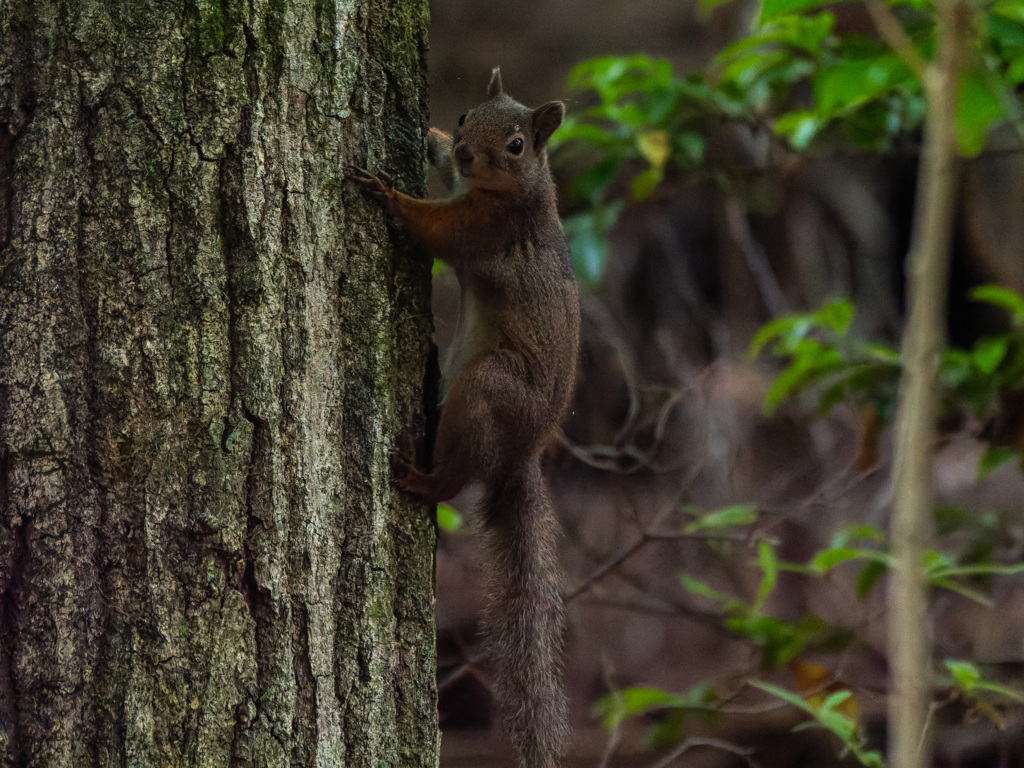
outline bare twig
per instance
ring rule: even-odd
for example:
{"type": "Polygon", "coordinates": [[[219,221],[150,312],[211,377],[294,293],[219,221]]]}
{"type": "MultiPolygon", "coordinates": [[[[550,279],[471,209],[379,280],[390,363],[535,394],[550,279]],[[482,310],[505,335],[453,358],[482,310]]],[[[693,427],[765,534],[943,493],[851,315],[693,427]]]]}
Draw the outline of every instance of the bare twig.
{"type": "Polygon", "coordinates": [[[683,387],[673,387],[641,386],[631,379],[625,378],[630,394],[630,405],[629,410],[612,443],[583,445],[575,444],[560,430],[557,434],[557,440],[571,455],[582,463],[604,471],[628,475],[643,469],[658,473],[672,472],[680,468],[680,462],[660,463],[656,460],[662,448],[672,412],[684,401],[688,390],[683,387]],[[653,444],[644,451],[633,444],[625,444],[633,431],[649,424],[649,420],[640,420],[640,391],[664,393],[666,399],[658,408],[653,419],[653,444]]]}
{"type": "Polygon", "coordinates": [[[662,601],[646,598],[620,599],[590,596],[586,598],[586,604],[600,606],[609,609],[632,613],[680,618],[684,618],[701,624],[727,637],[734,637],[725,626],[723,622],[725,618],[722,613],[694,608],[688,605],[669,601],[662,601]]]}
{"type": "Polygon", "coordinates": [[[650,525],[640,533],[636,539],[600,566],[578,586],[564,597],[566,603],[573,601],[589,590],[599,580],[634,556],[651,543],[686,540],[731,541],[750,543],[753,538],[749,535],[723,532],[709,533],[697,533],[682,531],[660,531],[655,529],[674,506],[669,506],[660,511],[650,525]]]}
{"type": "Polygon", "coordinates": [[[438,684],[438,693],[444,692],[451,686],[463,677],[468,674],[476,671],[481,663],[486,660],[487,656],[485,652],[478,652],[467,659],[464,663],[457,667],[440,680],[438,684]]]}
{"type": "MultiPolygon", "coordinates": [[[[638,538],[601,566],[586,579],[574,590],[566,595],[565,602],[569,603],[591,588],[595,583],[642,549],[648,542],[646,536],[647,532],[645,529],[638,538]]],[[[667,506],[658,511],[651,525],[658,525],[674,507],[667,506]]]]}
{"type": "Polygon", "coordinates": [[[783,314],[788,309],[785,296],[773,272],[766,254],[752,233],[746,214],[746,210],[741,201],[735,196],[727,196],[724,203],[724,210],[729,232],[734,243],[743,254],[766,307],[772,316],[783,314]]]}
{"type": "Polygon", "coordinates": [[[563,432],[559,431],[557,438],[560,444],[576,459],[582,463],[600,470],[622,474],[630,474],[642,468],[649,467],[651,463],[651,457],[633,446],[618,447],[605,445],[580,446],[573,443],[563,432]]]}
{"type": "Polygon", "coordinates": [[[920,53],[903,28],[903,26],[884,0],[866,0],[866,8],[880,36],[885,42],[903,61],[915,76],[919,79],[923,79],[929,63],[920,53]]]}
{"type": "MultiPolygon", "coordinates": [[[[608,768],[621,739],[621,729],[622,721],[618,720],[615,724],[609,736],[599,764],[598,768],[608,768]]],[[[621,700],[622,696],[621,691],[612,683],[612,673],[611,662],[607,655],[603,655],[602,660],[602,672],[605,683],[612,696],[614,696],[621,700]]]]}
{"type": "Polygon", "coordinates": [[[667,768],[685,753],[691,749],[699,747],[707,747],[722,750],[738,756],[751,768],[759,768],[758,764],[751,756],[756,750],[741,747],[725,740],[707,737],[692,737],[687,739],[668,755],[650,768],[667,768]]]}
{"type": "Polygon", "coordinates": [[[594,584],[620,565],[643,549],[649,542],[645,535],[641,535],[638,539],[603,564],[596,570],[575,589],[568,593],[565,598],[566,603],[571,602],[589,590],[594,584]]]}

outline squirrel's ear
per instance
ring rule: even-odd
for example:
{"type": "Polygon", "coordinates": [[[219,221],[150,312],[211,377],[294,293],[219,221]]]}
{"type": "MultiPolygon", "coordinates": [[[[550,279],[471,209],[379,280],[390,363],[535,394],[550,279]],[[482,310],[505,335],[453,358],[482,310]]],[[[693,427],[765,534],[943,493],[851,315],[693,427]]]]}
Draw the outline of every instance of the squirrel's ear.
{"type": "Polygon", "coordinates": [[[545,104],[533,111],[530,118],[534,141],[534,149],[538,152],[543,149],[551,135],[562,123],[565,112],[565,105],[559,101],[553,101],[545,104]]]}
{"type": "Polygon", "coordinates": [[[496,95],[504,93],[499,66],[495,66],[492,70],[491,77],[487,89],[487,97],[490,98],[496,95]]]}

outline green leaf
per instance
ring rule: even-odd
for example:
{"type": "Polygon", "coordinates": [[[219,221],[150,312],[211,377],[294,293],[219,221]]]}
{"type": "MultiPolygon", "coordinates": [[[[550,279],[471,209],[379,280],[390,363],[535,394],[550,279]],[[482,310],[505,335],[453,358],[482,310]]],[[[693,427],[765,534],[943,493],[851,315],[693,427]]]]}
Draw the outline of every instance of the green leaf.
{"type": "Polygon", "coordinates": [[[816,718],[821,725],[834,734],[844,743],[849,742],[856,737],[857,727],[856,722],[843,713],[823,707],[815,712],[816,718]]]}
{"type": "Polygon", "coordinates": [[[746,638],[755,645],[762,649],[762,664],[764,668],[771,669],[785,665],[805,649],[810,633],[798,632],[796,627],[776,617],[763,615],[738,615],[726,620],[725,625],[727,629],[746,638]]]}
{"type": "Polygon", "coordinates": [[[861,349],[872,361],[888,365],[897,366],[901,365],[901,357],[898,351],[891,347],[880,343],[870,343],[870,342],[862,345],[861,349]]]}
{"type": "Polygon", "coordinates": [[[626,137],[590,122],[586,122],[578,116],[568,116],[567,120],[551,138],[550,146],[552,150],[571,141],[577,141],[592,145],[599,148],[606,149],[622,144],[626,141],[626,137]]]}
{"type": "MultiPolygon", "coordinates": [[[[850,695],[850,691],[841,691],[831,695],[819,708],[798,696],[778,686],[753,680],[751,684],[795,706],[811,715],[819,725],[835,734],[853,754],[861,764],[873,768],[882,768],[881,756],[875,751],[867,751],[862,748],[862,738],[859,733],[856,720],[835,709],[850,695]]],[[[793,729],[797,730],[808,726],[804,725],[793,729]]]]}
{"type": "Polygon", "coordinates": [[[766,416],[772,416],[780,404],[785,399],[810,377],[812,367],[804,360],[799,360],[795,363],[787,367],[774,381],[765,396],[763,410],[766,416]]]}
{"type": "Polygon", "coordinates": [[[973,288],[969,293],[969,297],[973,300],[983,302],[1010,312],[1015,326],[1024,325],[1024,297],[1011,289],[998,285],[990,284],[973,288]]]}
{"type": "Polygon", "coordinates": [[[760,328],[751,341],[748,353],[751,359],[756,358],[760,353],[766,344],[778,338],[783,342],[791,338],[795,333],[802,337],[810,327],[810,321],[804,316],[787,314],[768,322],[760,328]]]}
{"type": "Polygon", "coordinates": [[[777,135],[785,137],[796,151],[805,151],[816,136],[825,125],[827,121],[821,119],[818,114],[810,110],[798,110],[781,115],[775,122],[774,130],[777,135]]]}
{"type": "Polygon", "coordinates": [[[867,596],[880,577],[884,574],[887,569],[886,564],[880,561],[870,561],[863,567],[858,575],[855,587],[858,599],[863,601],[867,596]]]}
{"type": "Polygon", "coordinates": [[[667,706],[676,701],[678,697],[663,690],[652,687],[629,687],[619,692],[622,702],[623,710],[626,715],[633,715],[647,711],[655,707],[667,706]]]}
{"type": "Polygon", "coordinates": [[[624,158],[618,153],[611,153],[586,170],[576,175],[571,182],[571,193],[574,198],[581,198],[594,207],[599,207],[607,189],[617,175],[624,158]]]}
{"type": "Polygon", "coordinates": [[[795,392],[820,380],[824,377],[843,369],[846,364],[836,350],[811,339],[805,339],[797,345],[794,360],[774,381],[765,396],[763,408],[766,415],[772,415],[782,401],[795,392]]]}
{"type": "Polygon", "coordinates": [[[991,91],[984,78],[977,73],[970,72],[961,79],[955,118],[959,151],[966,157],[974,157],[984,149],[991,124],[1003,116],[1002,104],[998,96],[991,91]]]}
{"type": "Polygon", "coordinates": [[[705,583],[682,572],[679,577],[681,583],[686,589],[695,594],[712,600],[722,604],[727,610],[731,607],[743,606],[743,604],[730,596],[716,590],[705,583]]]}
{"type": "Polygon", "coordinates": [[[563,224],[567,237],[574,267],[577,274],[590,285],[597,285],[603,277],[608,251],[607,235],[625,205],[621,200],[566,219],[563,224]]]}
{"type": "Polygon", "coordinates": [[[931,575],[946,571],[956,566],[956,560],[950,555],[933,549],[929,549],[924,552],[922,556],[922,563],[927,574],[931,575]]]}
{"type": "Polygon", "coordinates": [[[854,109],[842,113],[842,126],[844,134],[855,145],[878,151],[883,151],[891,147],[892,142],[899,134],[920,124],[924,106],[924,99],[920,93],[900,85],[890,92],[864,102],[854,109]]]}
{"type": "Polygon", "coordinates": [[[673,159],[682,167],[693,167],[700,163],[704,158],[707,148],[707,139],[704,134],[696,131],[684,131],[673,136],[673,159]]]}
{"type": "Polygon", "coordinates": [[[632,180],[630,184],[631,196],[634,201],[639,202],[648,198],[654,191],[661,182],[664,177],[664,165],[651,166],[637,174],[632,180]]]}
{"type": "Polygon", "coordinates": [[[992,608],[994,604],[990,597],[976,589],[971,588],[963,584],[941,577],[931,577],[929,580],[930,585],[940,589],[944,589],[961,595],[974,602],[987,608],[992,608]]]}
{"type": "MultiPolygon", "coordinates": [[[[570,71],[568,83],[571,90],[593,90],[599,95],[605,106],[613,105],[625,96],[638,92],[646,92],[668,86],[672,80],[672,67],[668,61],[652,59],[642,55],[603,57],[592,59],[579,64],[570,71]]],[[[628,113],[623,119],[632,120],[636,113],[628,113]]]]}
{"type": "Polygon", "coordinates": [[[975,366],[984,374],[991,375],[1005,358],[1008,350],[1009,341],[1006,336],[993,336],[979,339],[975,344],[972,350],[972,356],[975,366]]]}
{"type": "Polygon", "coordinates": [[[698,8],[702,18],[706,18],[715,8],[736,1],[734,0],[699,0],[698,8]]]}
{"type": "Polygon", "coordinates": [[[751,610],[756,613],[760,611],[769,596],[773,590],[777,581],[779,566],[777,556],[773,547],[766,540],[758,543],[758,562],[763,574],[757,595],[751,610]]]}
{"type": "Polygon", "coordinates": [[[439,527],[446,531],[453,532],[461,530],[464,525],[464,520],[462,516],[458,511],[446,504],[440,503],[437,506],[437,520],[439,527]]]}
{"type": "Polygon", "coordinates": [[[816,710],[801,697],[781,687],[776,685],[755,680],[750,682],[751,685],[787,702],[812,715],[816,715],[816,710]]]}
{"type": "Polygon", "coordinates": [[[981,481],[1002,465],[1015,458],[1021,460],[1021,452],[1013,448],[992,445],[988,448],[982,456],[979,462],[977,470],[977,480],[981,481]]]}
{"type": "Polygon", "coordinates": [[[565,227],[574,268],[576,272],[588,285],[595,286],[601,282],[608,256],[607,236],[581,221],[566,220],[565,227]]]}
{"type": "Polygon", "coordinates": [[[930,573],[941,578],[1006,575],[1013,575],[1024,573],[1024,563],[1014,563],[1008,564],[992,562],[986,563],[977,563],[966,565],[944,564],[931,568],[930,573]]]}
{"type": "Polygon", "coordinates": [[[814,102],[819,111],[826,115],[848,113],[868,101],[882,96],[899,84],[911,81],[913,77],[905,63],[891,50],[880,48],[875,55],[858,58],[841,58],[818,70],[813,81],[814,102]]]}
{"type": "Polygon", "coordinates": [[[942,353],[940,364],[939,375],[941,382],[950,389],[955,389],[973,378],[975,372],[970,354],[964,350],[956,348],[949,348],[942,353]]]}
{"type": "Polygon", "coordinates": [[[840,563],[859,558],[861,554],[861,550],[845,547],[834,547],[820,552],[812,559],[811,563],[813,568],[821,573],[826,573],[840,563]]]}
{"type": "Polygon", "coordinates": [[[1024,3],[1019,0],[997,0],[991,7],[990,12],[1004,17],[1024,25],[1024,3]]]}
{"type": "Polygon", "coordinates": [[[720,509],[703,515],[685,527],[685,532],[689,533],[701,531],[744,526],[756,522],[758,515],[758,506],[751,504],[741,504],[720,509]]]}
{"type": "Polygon", "coordinates": [[[763,0],[757,22],[762,25],[783,14],[788,14],[834,4],[836,0],[763,0]]]}
{"type": "Polygon", "coordinates": [[[605,728],[610,730],[626,720],[660,709],[707,709],[716,699],[715,689],[711,683],[703,682],[694,686],[682,694],[673,694],[658,688],[637,686],[625,688],[602,697],[594,704],[593,712],[600,717],[605,728]]]}
{"type": "Polygon", "coordinates": [[[828,697],[822,704],[822,709],[834,709],[853,695],[852,691],[848,689],[843,689],[830,694],[828,697]]]}
{"type": "Polygon", "coordinates": [[[890,556],[886,553],[874,550],[841,546],[828,548],[818,553],[811,562],[812,568],[819,573],[825,573],[841,563],[853,560],[866,560],[879,563],[884,568],[889,566],[890,556]]]}
{"type": "Polygon", "coordinates": [[[843,547],[854,541],[861,540],[873,541],[882,544],[886,543],[886,535],[878,526],[867,523],[860,523],[851,525],[841,529],[834,535],[831,541],[831,545],[835,547],[843,547]]]}
{"type": "Polygon", "coordinates": [[[855,311],[853,303],[847,299],[837,299],[827,303],[813,314],[813,318],[820,326],[831,329],[840,335],[844,335],[848,329],[854,317],[855,311]]]}
{"type": "Polygon", "coordinates": [[[966,690],[970,690],[977,681],[981,679],[982,675],[978,667],[971,662],[953,660],[951,659],[945,659],[943,663],[956,680],[958,685],[966,690]]]}

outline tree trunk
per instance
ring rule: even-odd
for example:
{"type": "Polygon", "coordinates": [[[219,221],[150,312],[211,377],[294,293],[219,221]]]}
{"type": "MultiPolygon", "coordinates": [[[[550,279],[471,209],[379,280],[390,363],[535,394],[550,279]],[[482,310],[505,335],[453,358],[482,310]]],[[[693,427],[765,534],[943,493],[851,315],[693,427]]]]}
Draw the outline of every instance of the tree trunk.
{"type": "Polygon", "coordinates": [[[388,168],[408,187],[421,184],[426,105],[423,73],[427,16],[425,0],[249,0],[0,0],[0,765],[429,766],[437,765],[433,614],[433,520],[424,508],[402,501],[391,488],[388,454],[394,435],[422,409],[424,368],[429,349],[429,262],[415,258],[343,178],[346,163],[388,168]]]}

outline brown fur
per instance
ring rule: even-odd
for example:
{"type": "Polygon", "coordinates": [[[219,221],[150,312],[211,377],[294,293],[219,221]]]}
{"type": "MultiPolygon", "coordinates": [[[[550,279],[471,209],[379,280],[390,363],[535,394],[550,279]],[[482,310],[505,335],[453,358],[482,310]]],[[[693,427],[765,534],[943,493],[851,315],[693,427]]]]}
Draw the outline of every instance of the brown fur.
{"type": "Polygon", "coordinates": [[[428,140],[429,154],[455,190],[465,185],[465,193],[440,201],[419,201],[394,190],[388,178],[357,171],[355,179],[416,237],[455,269],[463,294],[459,328],[444,367],[443,406],[434,449],[434,470],[425,474],[403,459],[396,461],[395,482],[406,492],[433,503],[451,498],[471,482],[482,482],[486,491],[481,513],[489,549],[487,582],[491,597],[485,620],[488,647],[495,667],[496,694],[509,734],[518,751],[520,768],[556,768],[567,727],[560,658],[564,619],[556,545],[558,527],[540,468],[541,451],[565,412],[572,389],[578,346],[579,314],[577,289],[556,208],[555,192],[545,152],[547,140],[562,121],[564,106],[553,101],[532,111],[505,95],[495,70],[486,102],[466,114],[451,137],[434,130],[428,140]]]}

